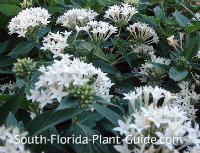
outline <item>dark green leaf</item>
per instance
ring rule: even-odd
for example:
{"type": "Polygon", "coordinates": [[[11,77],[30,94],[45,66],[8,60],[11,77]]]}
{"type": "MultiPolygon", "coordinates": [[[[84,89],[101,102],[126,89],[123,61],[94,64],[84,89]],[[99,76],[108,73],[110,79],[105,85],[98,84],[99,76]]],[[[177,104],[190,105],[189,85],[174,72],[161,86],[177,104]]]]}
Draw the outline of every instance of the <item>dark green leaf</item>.
{"type": "Polygon", "coordinates": [[[101,60],[97,60],[93,62],[93,65],[101,69],[102,71],[112,75],[114,75],[118,74],[118,70],[114,67],[112,66],[107,62],[101,60]]]}
{"type": "Polygon", "coordinates": [[[189,19],[184,16],[177,11],[176,11],[174,15],[176,19],[180,26],[184,26],[190,23],[189,19]]]}
{"type": "Polygon", "coordinates": [[[19,124],[18,123],[15,117],[12,112],[9,112],[6,122],[6,127],[15,127],[19,124]]]}
{"type": "Polygon", "coordinates": [[[118,106],[113,104],[110,102],[109,102],[105,99],[99,96],[94,96],[94,99],[91,101],[94,101],[104,104],[116,107],[118,107],[118,106]]]}
{"type": "Polygon", "coordinates": [[[186,70],[180,70],[176,67],[175,66],[171,67],[171,69],[169,71],[169,77],[176,81],[180,81],[184,79],[184,77],[185,79],[188,74],[188,71],[186,70]]]}
{"type": "Polygon", "coordinates": [[[78,100],[74,100],[72,97],[68,96],[64,98],[59,105],[56,110],[60,110],[72,107],[72,106],[76,106],[80,103],[79,102],[78,100]]]}
{"type": "Polygon", "coordinates": [[[20,107],[22,100],[25,88],[26,87],[22,87],[20,91],[13,96],[0,107],[1,116],[0,117],[0,126],[6,118],[10,110],[14,115],[20,107]]]}
{"type": "Polygon", "coordinates": [[[40,38],[44,36],[46,34],[51,30],[51,27],[50,26],[46,26],[46,27],[40,29],[37,33],[38,38],[40,38]]]}
{"type": "Polygon", "coordinates": [[[185,32],[189,34],[193,32],[199,31],[200,29],[200,24],[196,25],[191,25],[185,28],[185,32]]]}
{"type": "Polygon", "coordinates": [[[44,113],[39,115],[31,121],[28,125],[28,130],[30,134],[31,135],[35,136],[36,135],[47,129],[56,125],[67,120],[71,119],[79,114],[85,110],[85,108],[74,108],[72,109],[67,109],[55,111],[53,110],[45,112],[44,113]]]}
{"type": "Polygon", "coordinates": [[[18,14],[21,10],[22,9],[15,5],[4,4],[0,4],[0,12],[2,12],[4,14],[9,15],[7,16],[12,15],[10,16],[18,14]]]}
{"type": "Polygon", "coordinates": [[[55,0],[56,3],[61,5],[65,5],[64,0],[55,0]]]}
{"type": "Polygon", "coordinates": [[[118,125],[118,120],[123,118],[120,117],[122,116],[120,116],[116,113],[108,108],[102,106],[94,102],[93,101],[92,105],[98,113],[99,113],[107,119],[112,123],[116,125],[118,125]]]}
{"type": "Polygon", "coordinates": [[[185,58],[191,59],[193,57],[197,55],[199,47],[200,42],[199,35],[197,35],[197,36],[191,39],[186,45],[185,50],[184,48],[184,53],[183,53],[185,58]]]}
{"type": "Polygon", "coordinates": [[[34,48],[35,44],[34,42],[23,42],[25,41],[21,42],[8,54],[8,56],[12,56],[15,55],[16,56],[17,55],[26,54],[32,50],[34,48]]]}

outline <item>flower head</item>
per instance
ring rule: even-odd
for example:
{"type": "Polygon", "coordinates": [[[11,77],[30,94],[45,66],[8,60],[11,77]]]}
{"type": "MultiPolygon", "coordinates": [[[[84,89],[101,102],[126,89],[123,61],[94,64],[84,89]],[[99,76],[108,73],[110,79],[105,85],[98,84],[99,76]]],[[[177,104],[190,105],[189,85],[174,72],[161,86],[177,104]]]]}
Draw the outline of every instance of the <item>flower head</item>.
{"type": "Polygon", "coordinates": [[[68,10],[66,13],[58,18],[56,22],[58,24],[62,24],[62,26],[69,28],[75,29],[76,26],[82,27],[87,25],[88,21],[89,23],[90,21],[95,19],[95,17],[99,14],[93,11],[94,10],[80,9],[75,8],[68,10]]]}
{"type": "Polygon", "coordinates": [[[25,37],[32,34],[34,30],[35,30],[42,27],[47,25],[50,21],[47,20],[50,18],[50,15],[46,9],[38,7],[35,8],[26,8],[26,9],[21,11],[18,15],[11,19],[8,26],[10,35],[11,34],[16,33],[20,34],[19,35],[19,37],[25,37]]]}
{"type": "Polygon", "coordinates": [[[132,5],[126,4],[122,4],[122,6],[116,5],[110,6],[106,12],[105,11],[106,15],[105,13],[104,17],[112,20],[118,24],[120,26],[126,25],[131,19],[134,14],[138,13],[138,12],[135,7],[130,6],[132,5]]]}
{"type": "Polygon", "coordinates": [[[71,32],[70,32],[64,31],[66,32],[60,32],[54,33],[50,32],[46,37],[44,37],[43,43],[43,47],[40,49],[47,50],[51,51],[54,55],[54,57],[60,56],[64,51],[65,47],[69,46],[69,44],[67,42],[68,37],[70,36],[71,32]]]}

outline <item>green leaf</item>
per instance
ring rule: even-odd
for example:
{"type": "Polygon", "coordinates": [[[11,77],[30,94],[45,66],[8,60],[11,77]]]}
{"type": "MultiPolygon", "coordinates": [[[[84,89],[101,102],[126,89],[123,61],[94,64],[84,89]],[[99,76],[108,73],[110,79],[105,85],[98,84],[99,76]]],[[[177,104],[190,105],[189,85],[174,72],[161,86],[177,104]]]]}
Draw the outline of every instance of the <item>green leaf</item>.
{"type": "Polygon", "coordinates": [[[27,92],[29,90],[27,82],[24,81],[24,80],[17,77],[16,80],[16,82],[20,89],[21,88],[24,86],[25,88],[25,92],[27,92]]]}
{"type": "Polygon", "coordinates": [[[200,29],[200,24],[196,24],[198,25],[191,25],[185,28],[185,32],[189,34],[193,32],[199,31],[200,29]]]}
{"type": "Polygon", "coordinates": [[[188,74],[188,71],[186,70],[180,70],[176,67],[175,66],[171,67],[171,69],[169,71],[169,77],[176,81],[180,81],[184,79],[184,77],[185,79],[188,74]]]}
{"type": "Polygon", "coordinates": [[[189,19],[184,16],[177,11],[174,13],[174,15],[175,17],[180,26],[184,26],[190,23],[189,19]]]}
{"type": "Polygon", "coordinates": [[[118,121],[119,119],[122,120],[122,117],[118,115],[118,114],[111,110],[98,104],[94,102],[93,101],[92,105],[98,113],[105,117],[107,119],[112,123],[117,126],[118,125],[118,121]]]}
{"type": "Polygon", "coordinates": [[[20,107],[22,101],[25,88],[26,87],[22,87],[20,91],[13,96],[0,107],[1,116],[0,117],[0,126],[6,118],[10,110],[14,115],[20,107]]]}
{"type": "Polygon", "coordinates": [[[74,7],[78,8],[82,8],[79,4],[72,0],[70,0],[74,7]]]}
{"type": "Polygon", "coordinates": [[[53,110],[45,112],[44,113],[39,115],[31,121],[28,125],[28,130],[30,134],[30,135],[34,136],[49,128],[54,126],[60,123],[70,119],[76,116],[85,110],[85,108],[75,108],[71,109],[66,109],[55,111],[53,110]]]}
{"type": "Polygon", "coordinates": [[[99,68],[104,72],[109,74],[114,75],[118,74],[118,70],[114,67],[112,66],[107,62],[100,60],[97,60],[93,61],[93,64],[94,66],[99,68]]]}
{"type": "Polygon", "coordinates": [[[18,123],[15,117],[12,112],[9,112],[6,122],[6,127],[15,127],[19,124],[18,123]]]}
{"type": "Polygon", "coordinates": [[[120,4],[120,2],[113,0],[98,0],[98,1],[102,6],[106,6],[116,4],[120,4]]]}
{"type": "Polygon", "coordinates": [[[42,73],[40,71],[36,71],[31,77],[30,82],[31,86],[34,87],[35,87],[35,83],[39,81],[39,78],[42,73]]]}
{"type": "Polygon", "coordinates": [[[117,105],[113,104],[110,102],[109,102],[105,99],[99,96],[94,96],[94,99],[91,101],[94,101],[104,104],[116,107],[119,107],[117,105]]]}
{"type": "Polygon", "coordinates": [[[1,102],[5,102],[9,100],[12,96],[13,95],[3,94],[5,95],[0,95],[0,100],[1,102]]]}
{"type": "Polygon", "coordinates": [[[94,54],[95,55],[99,58],[106,61],[109,61],[108,58],[100,47],[95,47],[93,52],[94,54]]]}
{"type": "Polygon", "coordinates": [[[46,34],[51,30],[51,27],[50,26],[46,26],[46,27],[40,29],[37,33],[38,38],[40,38],[44,36],[46,34]]]}
{"type": "Polygon", "coordinates": [[[154,65],[158,68],[159,68],[167,72],[169,71],[170,67],[170,66],[164,64],[156,63],[151,63],[154,65]]]}
{"type": "Polygon", "coordinates": [[[104,117],[97,112],[86,111],[88,112],[84,112],[80,114],[80,118],[79,118],[78,122],[87,126],[91,128],[95,127],[96,126],[96,122],[103,118],[104,117]]]}
{"type": "Polygon", "coordinates": [[[101,144],[98,142],[100,138],[98,138],[98,141],[94,141],[94,144],[93,141],[93,136],[95,135],[99,137],[100,137],[101,134],[97,131],[92,129],[84,124],[77,122],[75,127],[71,125],[67,133],[67,137],[71,137],[72,135],[76,138],[80,137],[80,136],[84,139],[90,139],[92,140],[87,142],[89,143],[85,144],[73,144],[73,149],[78,153],[105,153],[109,152],[106,147],[105,145],[101,144]]]}
{"type": "Polygon", "coordinates": [[[0,53],[3,53],[8,45],[10,40],[9,40],[5,42],[0,44],[0,53]]]}
{"type": "Polygon", "coordinates": [[[72,106],[76,106],[80,103],[79,102],[78,100],[74,100],[72,97],[68,96],[64,98],[59,105],[56,110],[60,110],[64,109],[69,108],[72,106]]]}
{"type": "Polygon", "coordinates": [[[14,62],[16,62],[16,59],[12,58],[7,58],[4,60],[0,61],[0,68],[9,66],[13,65],[14,62]]]}
{"type": "Polygon", "coordinates": [[[197,55],[199,47],[200,42],[200,38],[198,34],[197,36],[191,39],[186,45],[185,49],[184,50],[184,54],[183,52],[184,57],[190,59],[195,56],[197,55]]]}
{"type": "Polygon", "coordinates": [[[9,56],[11,56],[16,55],[14,56],[19,55],[26,54],[32,50],[34,48],[35,44],[34,42],[27,42],[23,41],[19,43],[8,55],[9,56]]]}
{"type": "Polygon", "coordinates": [[[64,0],[55,0],[56,3],[61,5],[65,5],[64,0]]]}
{"type": "Polygon", "coordinates": [[[4,4],[0,4],[0,13],[1,11],[4,15],[5,14],[9,16],[12,16],[13,14],[13,16],[18,14],[21,10],[22,9],[15,5],[4,4]]]}
{"type": "Polygon", "coordinates": [[[107,56],[106,56],[101,48],[93,43],[87,42],[79,44],[79,46],[77,46],[77,50],[80,51],[78,52],[84,55],[90,55],[88,54],[92,53],[92,55],[97,57],[98,58],[102,59],[106,61],[109,61],[107,56]]]}

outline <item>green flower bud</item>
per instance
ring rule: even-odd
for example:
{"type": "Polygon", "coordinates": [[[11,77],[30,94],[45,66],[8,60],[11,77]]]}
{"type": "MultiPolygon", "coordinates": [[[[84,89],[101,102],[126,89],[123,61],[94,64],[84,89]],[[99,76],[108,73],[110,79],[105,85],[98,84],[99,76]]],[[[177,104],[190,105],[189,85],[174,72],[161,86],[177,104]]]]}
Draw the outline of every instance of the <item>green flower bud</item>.
{"type": "Polygon", "coordinates": [[[34,71],[36,67],[36,63],[34,63],[32,59],[31,60],[29,56],[28,58],[21,59],[17,59],[17,63],[14,63],[13,69],[12,70],[15,74],[17,76],[21,77],[25,77],[29,76],[34,73],[34,71]]]}

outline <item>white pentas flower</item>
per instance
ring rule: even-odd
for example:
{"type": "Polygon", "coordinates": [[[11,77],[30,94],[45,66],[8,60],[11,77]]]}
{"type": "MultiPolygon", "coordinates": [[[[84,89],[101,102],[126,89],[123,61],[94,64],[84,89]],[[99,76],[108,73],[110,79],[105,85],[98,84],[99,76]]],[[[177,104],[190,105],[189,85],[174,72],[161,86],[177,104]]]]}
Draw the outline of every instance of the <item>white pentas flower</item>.
{"type": "Polygon", "coordinates": [[[75,8],[68,10],[66,13],[58,18],[56,22],[58,24],[60,24],[65,27],[75,29],[76,26],[81,27],[86,26],[88,22],[94,19],[95,19],[95,17],[99,14],[93,11],[94,10],[80,9],[75,8]]]}
{"type": "Polygon", "coordinates": [[[76,38],[77,36],[80,31],[84,31],[88,33],[88,34],[92,40],[98,43],[108,40],[112,34],[117,32],[118,29],[112,25],[106,22],[100,21],[99,22],[94,20],[92,21],[90,21],[87,25],[83,27],[80,27],[76,26],[75,28],[77,32],[76,34],[76,38]]]}
{"type": "Polygon", "coordinates": [[[3,153],[30,153],[30,151],[26,150],[25,149],[24,144],[20,143],[17,143],[17,141],[15,137],[15,136],[19,136],[17,138],[19,139],[28,135],[28,132],[25,131],[23,132],[22,133],[18,127],[12,128],[6,128],[4,125],[0,127],[0,152],[3,153]]]}
{"type": "Polygon", "coordinates": [[[141,45],[139,44],[149,45],[153,43],[158,43],[159,41],[159,39],[154,29],[147,24],[139,22],[135,23],[131,25],[130,24],[128,28],[127,26],[127,29],[133,37],[135,41],[135,43],[141,45]]]}
{"type": "Polygon", "coordinates": [[[14,83],[11,82],[9,83],[8,83],[0,85],[0,94],[4,94],[2,93],[6,94],[3,92],[8,92],[10,95],[14,95],[18,89],[19,88],[16,82],[12,82],[14,83]]]}
{"type": "Polygon", "coordinates": [[[33,102],[39,102],[39,106],[41,110],[47,105],[61,102],[62,99],[68,95],[76,95],[76,98],[80,96],[81,104],[83,105],[92,99],[93,95],[96,93],[97,96],[101,96],[109,101],[112,96],[109,93],[110,88],[113,84],[110,79],[106,76],[107,74],[102,72],[100,69],[95,68],[92,64],[88,64],[83,62],[78,59],[74,58],[71,60],[69,55],[65,55],[61,54],[62,58],[61,60],[54,60],[54,63],[52,65],[45,68],[44,66],[39,69],[42,74],[39,78],[39,81],[35,83],[35,89],[30,89],[30,95],[27,95],[27,99],[33,102]]]}
{"type": "Polygon", "coordinates": [[[109,39],[112,34],[117,32],[118,29],[110,24],[106,22],[98,21],[100,22],[94,21],[90,21],[88,24],[89,27],[91,27],[91,31],[89,31],[93,34],[91,35],[89,34],[93,40],[97,41],[98,42],[105,41],[109,39]]]}
{"type": "Polygon", "coordinates": [[[47,20],[50,18],[50,15],[46,9],[38,7],[34,8],[26,8],[26,9],[21,11],[18,15],[11,19],[8,26],[9,30],[10,35],[11,34],[15,33],[19,34],[19,37],[25,37],[32,34],[35,30],[37,30],[42,27],[45,27],[50,21],[47,20]]]}
{"type": "Polygon", "coordinates": [[[188,117],[190,117],[190,119],[195,119],[196,117],[195,112],[196,114],[197,109],[194,108],[194,104],[195,104],[199,101],[200,97],[200,93],[199,95],[194,89],[195,89],[195,86],[190,84],[190,82],[186,81],[182,81],[182,82],[178,84],[178,85],[181,90],[177,93],[175,94],[176,98],[176,99],[175,103],[171,104],[178,107],[183,111],[186,112],[188,117]]]}
{"type": "Polygon", "coordinates": [[[153,81],[159,81],[163,78],[165,77],[166,73],[164,70],[157,67],[153,64],[151,63],[156,63],[165,65],[169,65],[171,62],[171,60],[166,58],[158,57],[156,57],[155,53],[154,55],[154,51],[147,53],[151,56],[151,60],[148,60],[138,68],[135,69],[135,72],[138,73],[134,76],[139,76],[139,78],[141,81],[142,82],[147,82],[148,80],[153,81]]]}
{"type": "Polygon", "coordinates": [[[128,24],[128,23],[131,19],[134,14],[138,13],[137,9],[128,4],[123,4],[120,6],[121,5],[117,5],[109,6],[108,10],[106,11],[104,17],[110,19],[115,22],[116,22],[119,27],[120,25],[120,27],[125,25],[128,24]]]}
{"type": "Polygon", "coordinates": [[[200,13],[197,13],[195,15],[196,18],[191,18],[196,21],[198,19],[200,21],[200,13]],[[198,18],[196,19],[196,18],[198,18]]]}
{"type": "Polygon", "coordinates": [[[60,56],[64,51],[64,49],[68,46],[70,45],[67,42],[69,35],[70,37],[71,32],[64,31],[66,32],[59,32],[55,33],[49,32],[49,33],[45,38],[44,36],[43,43],[43,47],[41,49],[50,51],[51,52],[54,54],[54,57],[60,56]]]}
{"type": "MultiPolygon", "coordinates": [[[[159,153],[161,149],[166,151],[164,152],[171,152],[178,153],[186,146],[194,145],[199,149],[200,141],[200,133],[198,125],[197,126],[196,122],[194,127],[192,123],[184,111],[183,111],[176,106],[171,106],[171,103],[177,99],[173,94],[166,90],[158,87],[145,86],[137,88],[137,93],[140,93],[141,99],[138,95],[138,100],[136,100],[135,92],[129,93],[129,95],[125,94],[125,98],[130,100],[132,102],[130,97],[134,97],[135,105],[131,105],[134,107],[139,104],[140,108],[135,111],[130,116],[125,122],[118,120],[119,126],[112,130],[119,131],[124,137],[123,142],[123,146],[116,145],[115,148],[118,152],[127,152],[134,153],[136,152],[141,153],[146,153],[150,152],[159,153]],[[147,136],[154,139],[155,143],[145,143],[145,137],[147,136]],[[133,94],[135,96],[129,96],[133,94]],[[152,95],[152,100],[150,99],[152,95]]],[[[137,108],[133,108],[134,111],[137,108]]]]}

